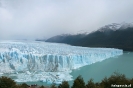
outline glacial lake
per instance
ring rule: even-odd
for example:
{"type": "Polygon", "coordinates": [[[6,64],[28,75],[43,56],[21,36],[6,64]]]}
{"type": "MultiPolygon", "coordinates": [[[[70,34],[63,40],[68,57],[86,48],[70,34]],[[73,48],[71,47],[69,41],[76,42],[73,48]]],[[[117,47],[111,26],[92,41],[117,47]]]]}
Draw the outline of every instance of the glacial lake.
{"type": "MultiPolygon", "coordinates": [[[[101,82],[101,80],[105,77],[110,77],[114,72],[118,72],[122,74],[126,74],[124,75],[128,78],[133,78],[133,52],[124,52],[123,55],[118,56],[110,58],[107,59],[101,62],[93,63],[95,64],[88,65],[72,71],[71,76],[72,74],[74,80],[77,76],[81,75],[86,83],[92,78],[94,81],[95,82],[101,82]]],[[[31,84],[45,85],[49,85],[48,84],[41,82],[28,82],[26,83],[30,85],[31,84]]],[[[69,84],[72,85],[73,83],[73,81],[69,81],[69,84]]]]}
{"type": "MultiPolygon", "coordinates": [[[[104,60],[105,61],[95,63],[90,65],[85,66],[79,69],[72,71],[71,75],[73,75],[73,79],[74,79],[78,76],[81,75],[86,83],[92,78],[94,82],[101,82],[101,80],[105,77],[110,77],[114,72],[118,72],[122,74],[126,74],[124,75],[128,78],[133,78],[133,52],[124,52],[123,55],[118,56],[104,60]]],[[[70,82],[71,85],[74,82],[70,82]]]]}

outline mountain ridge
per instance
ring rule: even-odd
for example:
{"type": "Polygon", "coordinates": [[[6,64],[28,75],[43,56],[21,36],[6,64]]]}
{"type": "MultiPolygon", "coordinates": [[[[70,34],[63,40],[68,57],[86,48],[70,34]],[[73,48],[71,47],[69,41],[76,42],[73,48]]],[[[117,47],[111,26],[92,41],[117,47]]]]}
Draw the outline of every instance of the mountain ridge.
{"type": "Polygon", "coordinates": [[[92,32],[88,34],[83,34],[85,33],[79,34],[74,34],[76,35],[68,34],[64,35],[66,36],[62,35],[58,35],[50,38],[45,41],[48,42],[53,42],[60,43],[64,43],[76,46],[91,47],[99,47],[114,48],[123,49],[125,51],[133,51],[133,23],[127,24],[129,23],[120,24],[114,23],[116,24],[112,23],[114,24],[106,25],[103,27],[102,27],[96,31],[92,32]]]}

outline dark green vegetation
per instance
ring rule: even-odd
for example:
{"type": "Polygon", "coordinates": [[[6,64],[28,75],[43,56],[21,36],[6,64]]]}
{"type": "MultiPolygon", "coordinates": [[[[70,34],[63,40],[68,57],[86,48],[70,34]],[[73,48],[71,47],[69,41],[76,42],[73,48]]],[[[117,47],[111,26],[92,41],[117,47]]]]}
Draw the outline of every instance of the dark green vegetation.
{"type": "Polygon", "coordinates": [[[16,81],[15,83],[12,79],[5,77],[2,76],[0,79],[0,88],[17,88],[16,81]]]}
{"type": "Polygon", "coordinates": [[[101,29],[97,31],[93,32],[89,34],[85,34],[69,35],[61,35],[55,36],[46,40],[46,42],[53,42],[60,43],[64,43],[76,46],[91,47],[101,47],[112,48],[116,48],[123,49],[125,51],[133,51],[133,27],[121,28],[120,28],[117,30],[113,30],[107,27],[105,29],[104,27],[101,31],[101,29]]]}
{"type": "Polygon", "coordinates": [[[78,76],[74,81],[73,86],[70,88],[86,88],[85,83],[82,77],[80,76],[78,76]]]}
{"type": "Polygon", "coordinates": [[[126,87],[131,88],[133,88],[133,78],[131,79],[126,78],[125,75],[118,73],[115,72],[115,73],[108,78],[106,77],[99,83],[95,83],[94,84],[93,79],[90,79],[86,85],[82,77],[80,76],[77,77],[74,81],[73,85],[70,87],[67,81],[62,82],[62,84],[58,85],[53,84],[49,87],[41,86],[32,87],[28,87],[28,85],[24,83],[22,84],[17,85],[12,79],[5,77],[1,77],[0,80],[0,88],[110,88],[114,87],[115,88],[119,86],[119,87],[121,86],[123,88],[128,88],[126,87]]]}
{"type": "Polygon", "coordinates": [[[70,87],[67,81],[63,81],[62,84],[59,85],[58,88],[70,88],[70,87]]]}

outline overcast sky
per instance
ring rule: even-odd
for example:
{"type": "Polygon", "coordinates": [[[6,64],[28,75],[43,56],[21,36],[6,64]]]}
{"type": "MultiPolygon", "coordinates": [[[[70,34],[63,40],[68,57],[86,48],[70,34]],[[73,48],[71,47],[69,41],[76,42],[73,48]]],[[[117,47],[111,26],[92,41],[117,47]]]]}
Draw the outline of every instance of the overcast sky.
{"type": "Polygon", "coordinates": [[[48,38],[59,34],[72,33],[76,33],[82,30],[84,31],[91,32],[105,25],[113,23],[132,22],[133,22],[133,0],[0,0],[0,39],[29,39],[44,38],[48,38]]]}

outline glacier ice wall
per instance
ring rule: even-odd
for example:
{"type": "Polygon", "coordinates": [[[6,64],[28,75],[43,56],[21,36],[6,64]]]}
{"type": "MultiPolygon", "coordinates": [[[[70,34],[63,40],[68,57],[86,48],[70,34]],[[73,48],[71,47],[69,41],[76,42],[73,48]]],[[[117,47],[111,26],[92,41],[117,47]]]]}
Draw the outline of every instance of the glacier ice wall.
{"type": "Polygon", "coordinates": [[[0,41],[0,73],[5,73],[24,72],[30,72],[29,74],[36,71],[45,72],[61,72],[68,71],[87,65],[100,61],[104,60],[111,57],[117,56],[123,54],[123,51],[118,49],[110,48],[92,48],[82,47],[72,46],[64,44],[52,43],[27,41],[0,41]]]}

